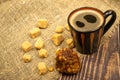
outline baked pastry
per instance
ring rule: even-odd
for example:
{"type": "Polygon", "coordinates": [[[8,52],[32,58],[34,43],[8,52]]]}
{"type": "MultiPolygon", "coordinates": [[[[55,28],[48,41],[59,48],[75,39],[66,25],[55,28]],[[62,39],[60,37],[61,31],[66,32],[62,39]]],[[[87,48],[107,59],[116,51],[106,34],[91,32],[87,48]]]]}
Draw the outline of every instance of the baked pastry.
{"type": "Polygon", "coordinates": [[[80,60],[76,52],[69,48],[63,48],[56,51],[57,56],[56,59],[56,69],[60,72],[62,73],[73,74],[77,73],[80,69],[81,68],[80,64],[80,60]]]}

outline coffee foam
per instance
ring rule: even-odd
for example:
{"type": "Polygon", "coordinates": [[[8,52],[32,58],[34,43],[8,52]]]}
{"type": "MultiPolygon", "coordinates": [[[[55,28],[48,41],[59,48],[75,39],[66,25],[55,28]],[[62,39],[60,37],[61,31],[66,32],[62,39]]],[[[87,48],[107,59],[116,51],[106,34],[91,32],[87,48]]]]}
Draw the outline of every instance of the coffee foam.
{"type": "Polygon", "coordinates": [[[99,13],[97,11],[91,10],[83,10],[79,11],[76,11],[73,15],[72,13],[72,17],[71,15],[69,21],[71,25],[75,30],[84,32],[87,31],[92,31],[97,29],[102,25],[104,21],[104,17],[99,13]],[[87,22],[83,17],[86,15],[92,15],[96,17],[97,21],[95,23],[91,23],[87,22]],[[76,21],[80,21],[84,23],[86,25],[83,27],[79,27],[76,25],[76,21]]]}

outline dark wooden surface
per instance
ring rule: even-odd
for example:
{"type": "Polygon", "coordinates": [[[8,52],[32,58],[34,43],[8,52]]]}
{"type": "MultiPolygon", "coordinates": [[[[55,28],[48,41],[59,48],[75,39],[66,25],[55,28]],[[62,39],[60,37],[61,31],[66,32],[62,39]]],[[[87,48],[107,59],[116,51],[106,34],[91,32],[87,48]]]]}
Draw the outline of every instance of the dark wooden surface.
{"type": "Polygon", "coordinates": [[[78,74],[74,75],[69,75],[63,74],[62,77],[61,76],[59,80],[120,80],[120,38],[119,40],[120,36],[120,26],[117,25],[115,28],[116,28],[113,32],[112,30],[113,34],[114,35],[110,35],[107,37],[111,38],[107,41],[102,43],[101,44],[99,48],[98,52],[91,55],[87,55],[83,57],[82,62],[82,68],[80,72],[78,74]]]}

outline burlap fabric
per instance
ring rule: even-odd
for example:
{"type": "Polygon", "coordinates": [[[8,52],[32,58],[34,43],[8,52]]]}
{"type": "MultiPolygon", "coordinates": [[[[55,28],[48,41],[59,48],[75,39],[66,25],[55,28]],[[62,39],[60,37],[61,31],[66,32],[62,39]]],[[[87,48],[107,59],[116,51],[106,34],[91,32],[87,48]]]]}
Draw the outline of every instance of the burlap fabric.
{"type": "MultiPolygon", "coordinates": [[[[43,61],[47,64],[47,67],[52,66],[56,67],[55,66],[55,51],[58,47],[55,46],[51,41],[51,35],[55,33],[54,31],[56,26],[63,25],[65,25],[67,22],[67,17],[70,12],[74,9],[85,6],[90,6],[98,8],[104,11],[108,9],[114,8],[114,10],[116,10],[119,14],[118,9],[120,7],[116,7],[114,6],[118,3],[112,2],[112,6],[108,6],[109,0],[107,3],[107,0],[102,2],[101,0],[98,0],[98,3],[93,2],[96,0],[73,0],[69,1],[71,0],[0,0],[0,80],[57,80],[58,77],[62,75],[60,74],[55,70],[52,72],[48,72],[47,74],[43,75],[39,75],[38,73],[37,66],[38,62],[43,61]],[[33,39],[29,36],[29,30],[36,26],[35,25],[38,19],[42,19],[40,18],[44,18],[48,19],[49,23],[49,27],[46,29],[41,29],[41,35],[38,37],[40,37],[44,40],[45,44],[45,49],[47,49],[49,54],[49,55],[47,58],[43,59],[39,58],[38,55],[38,51],[34,48],[30,51],[26,53],[27,54],[31,54],[33,56],[33,60],[29,63],[24,63],[22,59],[23,54],[25,54],[25,52],[22,51],[21,47],[21,43],[25,41],[25,40],[29,40],[34,46],[35,40],[37,38],[33,39]]],[[[66,39],[71,37],[69,32],[68,31],[64,31],[64,33],[62,33],[66,39]]],[[[64,40],[60,47],[66,47],[66,44],[64,40]]],[[[105,36],[103,40],[105,40],[108,38],[106,37],[105,36]]],[[[110,32],[109,30],[108,35],[110,32]]]]}

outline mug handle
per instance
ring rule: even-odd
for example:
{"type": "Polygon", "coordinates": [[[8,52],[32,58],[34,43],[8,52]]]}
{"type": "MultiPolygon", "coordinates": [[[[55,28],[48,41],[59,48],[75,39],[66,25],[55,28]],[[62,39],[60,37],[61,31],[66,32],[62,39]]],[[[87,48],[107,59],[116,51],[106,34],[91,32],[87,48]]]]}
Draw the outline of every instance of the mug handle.
{"type": "MultiPolygon", "coordinates": [[[[105,25],[103,34],[105,34],[113,24],[115,22],[116,19],[116,12],[112,10],[108,10],[104,13],[104,18],[105,18],[105,20],[106,20],[106,18],[111,15],[111,17],[110,20],[105,25]]],[[[105,22],[106,22],[106,21],[105,22]]]]}

